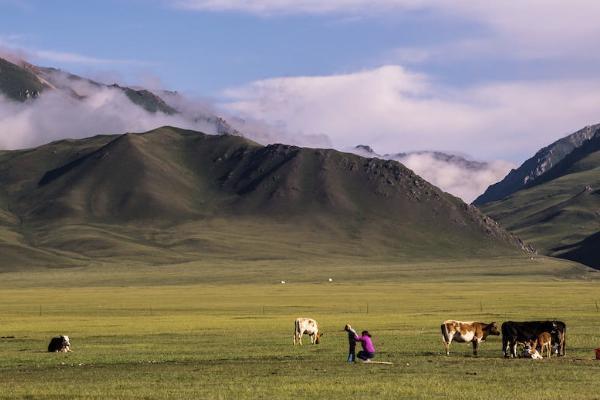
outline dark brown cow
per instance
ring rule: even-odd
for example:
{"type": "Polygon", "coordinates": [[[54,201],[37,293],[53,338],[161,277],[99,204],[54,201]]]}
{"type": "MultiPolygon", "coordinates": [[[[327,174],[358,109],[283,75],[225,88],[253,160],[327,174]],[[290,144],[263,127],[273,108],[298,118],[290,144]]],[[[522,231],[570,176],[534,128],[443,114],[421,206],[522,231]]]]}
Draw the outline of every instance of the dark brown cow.
{"type": "Polygon", "coordinates": [[[487,323],[479,322],[465,322],[453,320],[446,320],[441,326],[442,338],[447,355],[449,355],[449,350],[451,342],[454,341],[464,343],[471,342],[473,347],[473,354],[477,356],[478,347],[480,343],[486,340],[487,336],[492,335],[501,335],[496,322],[487,323]]]}

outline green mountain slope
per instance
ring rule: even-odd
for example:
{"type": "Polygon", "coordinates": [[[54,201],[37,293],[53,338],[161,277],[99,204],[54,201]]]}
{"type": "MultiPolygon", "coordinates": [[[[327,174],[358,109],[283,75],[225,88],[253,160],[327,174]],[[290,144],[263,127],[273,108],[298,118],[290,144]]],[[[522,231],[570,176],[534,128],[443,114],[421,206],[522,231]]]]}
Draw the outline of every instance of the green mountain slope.
{"type": "Polygon", "coordinates": [[[530,186],[561,162],[561,160],[582,145],[600,131],[600,124],[596,124],[584,128],[572,134],[560,139],[538,151],[534,156],[527,160],[518,168],[513,170],[501,181],[489,186],[487,190],[472,203],[479,206],[495,201],[501,200],[510,195],[520,190],[530,186]]]}
{"type": "Polygon", "coordinates": [[[502,225],[549,255],[581,262],[600,269],[600,246],[598,246],[598,232],[600,232],[600,134],[597,134],[566,156],[558,164],[525,188],[500,201],[489,203],[481,207],[484,212],[499,221],[502,225]]]}
{"type": "MultiPolygon", "coordinates": [[[[60,141],[34,149],[0,153],[0,184],[4,189],[5,209],[16,218],[6,224],[27,246],[76,260],[157,263],[216,258],[241,259],[325,259],[333,257],[363,257],[372,260],[400,260],[514,254],[522,249],[519,241],[473,207],[431,185],[397,162],[365,158],[332,150],[308,149],[283,145],[262,146],[238,136],[216,136],[166,127],[145,133],[60,141]]],[[[14,259],[12,265],[22,265],[22,260],[14,259]]]]}

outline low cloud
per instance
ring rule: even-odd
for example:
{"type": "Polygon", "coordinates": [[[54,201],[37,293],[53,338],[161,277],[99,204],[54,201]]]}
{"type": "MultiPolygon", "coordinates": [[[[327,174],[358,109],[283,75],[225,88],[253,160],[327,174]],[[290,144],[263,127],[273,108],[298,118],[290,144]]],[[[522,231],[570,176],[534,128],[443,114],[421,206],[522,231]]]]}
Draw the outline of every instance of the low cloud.
{"type": "Polygon", "coordinates": [[[131,102],[123,92],[115,88],[96,87],[79,81],[77,88],[78,92],[84,98],[76,98],[70,92],[63,90],[47,90],[37,98],[21,103],[0,97],[0,149],[16,149],[36,146],[55,140],[70,138],[74,139],[87,137],[98,134],[109,134],[146,131],[164,125],[171,125],[203,131],[207,133],[217,133],[214,124],[200,120],[194,121],[182,115],[169,115],[162,113],[150,113],[131,102]]]}
{"type": "Polygon", "coordinates": [[[461,87],[446,86],[423,74],[415,73],[400,66],[392,65],[353,73],[325,76],[276,78],[258,81],[225,91],[223,107],[230,112],[238,113],[242,117],[251,116],[287,131],[306,135],[315,133],[327,135],[335,148],[348,148],[360,143],[368,144],[386,153],[427,149],[465,152],[479,159],[503,159],[521,161],[543,146],[600,118],[597,106],[600,102],[600,81],[578,80],[494,82],[461,87]]]}
{"type": "MultiPolygon", "coordinates": [[[[21,103],[0,96],[0,149],[18,149],[38,146],[56,140],[68,138],[72,139],[83,138],[99,134],[121,134],[127,132],[143,132],[162,126],[169,125],[198,131],[209,134],[240,134],[261,144],[282,143],[316,147],[332,147],[328,136],[316,134],[306,134],[279,129],[276,124],[267,124],[251,116],[243,119],[217,110],[210,100],[188,97],[177,93],[155,89],[155,93],[159,95],[165,102],[178,111],[176,114],[152,113],[133,103],[122,90],[116,87],[95,84],[83,79],[72,79],[62,72],[54,72],[43,78],[54,87],[44,91],[37,98],[21,103]]],[[[18,55],[14,54],[14,59],[18,59],[18,55]]]]}
{"type": "Polygon", "coordinates": [[[437,186],[443,190],[463,199],[465,202],[470,203],[485,191],[489,185],[497,182],[506,176],[510,169],[515,168],[515,164],[504,161],[496,161],[481,163],[471,167],[467,165],[439,159],[430,154],[410,154],[397,160],[431,183],[437,186]]]}

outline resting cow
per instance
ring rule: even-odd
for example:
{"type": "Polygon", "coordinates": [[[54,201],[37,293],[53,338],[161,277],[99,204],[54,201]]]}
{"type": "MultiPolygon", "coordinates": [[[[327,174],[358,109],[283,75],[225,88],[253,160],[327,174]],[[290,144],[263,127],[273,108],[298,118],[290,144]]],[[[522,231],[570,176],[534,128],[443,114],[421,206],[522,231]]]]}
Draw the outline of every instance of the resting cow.
{"type": "Polygon", "coordinates": [[[473,347],[473,354],[477,356],[478,347],[480,343],[486,340],[487,336],[492,335],[500,335],[496,322],[489,323],[489,324],[481,322],[465,322],[453,320],[446,320],[441,326],[442,338],[447,355],[449,355],[449,350],[451,342],[454,341],[464,343],[471,342],[473,347]]]}
{"type": "Polygon", "coordinates": [[[538,339],[539,335],[545,332],[550,333],[551,341],[557,345],[557,352],[559,356],[565,356],[566,338],[566,326],[565,322],[553,320],[554,321],[531,321],[521,322],[507,321],[502,324],[502,344],[503,352],[505,357],[517,357],[517,343],[527,343],[538,339]]]}
{"type": "Polygon", "coordinates": [[[294,345],[298,344],[302,345],[302,336],[305,334],[309,335],[312,344],[320,344],[320,338],[323,334],[319,332],[318,326],[317,322],[313,319],[309,318],[298,318],[295,320],[295,324],[293,340],[294,345]]]}
{"type": "Polygon", "coordinates": [[[62,335],[57,337],[52,338],[48,346],[48,352],[71,352],[70,346],[71,346],[69,337],[67,336],[62,335]]]}

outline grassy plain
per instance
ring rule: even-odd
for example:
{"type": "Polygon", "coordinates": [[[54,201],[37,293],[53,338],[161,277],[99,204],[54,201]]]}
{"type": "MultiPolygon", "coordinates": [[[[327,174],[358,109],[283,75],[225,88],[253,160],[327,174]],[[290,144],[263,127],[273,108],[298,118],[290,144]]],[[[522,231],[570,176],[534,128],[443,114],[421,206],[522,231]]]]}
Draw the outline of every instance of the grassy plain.
{"type": "Polygon", "coordinates": [[[275,261],[194,263],[153,267],[117,265],[4,273],[0,275],[0,384],[0,398],[56,399],[69,398],[117,399],[258,398],[391,398],[598,399],[599,361],[593,360],[593,349],[600,346],[600,281],[595,273],[569,263],[541,257],[534,260],[522,258],[370,265],[348,261],[285,264],[275,261]],[[482,346],[479,358],[471,357],[471,348],[463,344],[453,345],[451,357],[443,356],[438,325],[446,318],[491,321],[560,318],[568,324],[567,357],[539,361],[502,359],[500,337],[493,337],[482,346]],[[347,322],[373,333],[379,360],[392,361],[394,366],[346,364],[346,339],[341,327],[347,322]],[[292,347],[293,318],[308,315],[317,319],[325,333],[321,346],[292,347]],[[72,338],[73,353],[49,354],[44,351],[51,336],[64,333],[72,338]]]}

